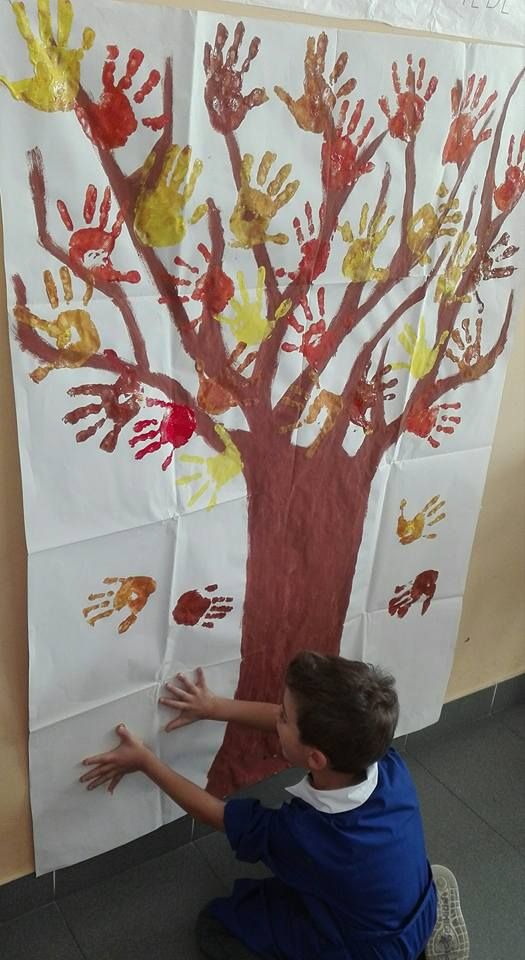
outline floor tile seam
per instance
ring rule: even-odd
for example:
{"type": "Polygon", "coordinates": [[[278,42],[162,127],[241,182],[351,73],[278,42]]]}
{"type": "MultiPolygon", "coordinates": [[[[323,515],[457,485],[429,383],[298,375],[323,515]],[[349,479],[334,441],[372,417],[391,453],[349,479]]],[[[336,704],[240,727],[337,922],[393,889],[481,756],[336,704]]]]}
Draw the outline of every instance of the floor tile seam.
{"type": "Polygon", "coordinates": [[[15,922],[46,908],[54,905],[56,900],[52,899],[44,903],[39,904],[9,918],[0,921],[0,933],[4,927],[15,922]]]}
{"type": "Polygon", "coordinates": [[[515,846],[507,837],[502,834],[476,810],[461,796],[455,792],[455,790],[443,781],[420,760],[413,756],[429,776],[430,776],[438,783],[475,817],[481,822],[495,835],[499,838],[525,861],[525,851],[515,846]]]}
{"type": "Polygon", "coordinates": [[[503,718],[498,716],[498,714],[495,714],[495,718],[499,720],[504,727],[512,733],[521,741],[525,740],[525,728],[523,733],[521,733],[509,725],[503,718]]]}
{"type": "Polygon", "coordinates": [[[89,960],[88,954],[85,953],[80,944],[75,933],[62,909],[59,901],[55,900],[54,902],[59,912],[61,918],[73,940],[78,951],[83,960],[89,960]]]}
{"type": "Polygon", "coordinates": [[[219,874],[211,862],[199,848],[198,850],[198,844],[207,839],[209,835],[206,835],[196,840],[190,842],[190,846],[194,847],[198,855],[216,879],[217,878],[227,894],[230,890],[230,885],[226,882],[224,877],[219,874]]]}
{"type": "MultiPolygon", "coordinates": [[[[522,736],[506,725],[498,713],[485,713],[477,717],[454,722],[444,727],[441,732],[436,731],[432,735],[432,739],[428,745],[441,742],[448,737],[452,739],[451,734],[458,731],[470,725],[476,725],[483,721],[489,720],[499,726],[503,726],[521,740],[522,736]]],[[[410,738],[423,734],[427,728],[420,729],[406,735],[407,739],[405,748],[407,752],[417,760],[415,754],[411,753],[410,746],[410,738]]],[[[437,725],[439,726],[439,720],[437,725]]]]}

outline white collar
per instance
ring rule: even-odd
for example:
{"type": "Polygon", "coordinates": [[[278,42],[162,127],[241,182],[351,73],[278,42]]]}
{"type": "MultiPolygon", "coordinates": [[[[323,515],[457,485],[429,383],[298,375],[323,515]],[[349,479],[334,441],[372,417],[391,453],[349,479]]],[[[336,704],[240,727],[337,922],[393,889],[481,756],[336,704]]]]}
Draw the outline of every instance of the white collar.
{"type": "Polygon", "coordinates": [[[358,784],[333,790],[318,790],[313,787],[308,776],[294,786],[285,788],[290,794],[303,800],[320,812],[333,814],[351,811],[365,803],[376,788],[378,780],[378,764],[374,763],[367,768],[366,779],[358,784]]]}

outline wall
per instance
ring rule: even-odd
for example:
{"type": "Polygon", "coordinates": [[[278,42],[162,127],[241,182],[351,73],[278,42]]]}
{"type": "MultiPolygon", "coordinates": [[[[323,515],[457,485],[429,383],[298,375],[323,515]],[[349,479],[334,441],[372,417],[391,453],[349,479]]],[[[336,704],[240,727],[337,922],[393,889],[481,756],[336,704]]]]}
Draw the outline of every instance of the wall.
{"type": "MultiPolygon", "coordinates": [[[[525,453],[525,324],[521,322],[514,341],[480,519],[474,545],[454,666],[446,699],[454,699],[525,671],[525,453]]],[[[0,766],[0,884],[33,871],[32,848],[27,779],[27,674],[25,550],[17,440],[8,347],[4,276],[0,273],[0,409],[2,413],[0,435],[0,766]]],[[[267,16],[276,19],[283,15],[275,11],[254,11],[229,4],[221,8],[227,12],[267,16]]],[[[320,18],[289,15],[291,19],[320,25],[320,18]]],[[[220,9],[220,4],[188,2],[179,5],[220,9]]],[[[366,24],[367,29],[382,31],[381,25],[366,24]]],[[[0,272],[3,265],[0,239],[0,272]]]]}

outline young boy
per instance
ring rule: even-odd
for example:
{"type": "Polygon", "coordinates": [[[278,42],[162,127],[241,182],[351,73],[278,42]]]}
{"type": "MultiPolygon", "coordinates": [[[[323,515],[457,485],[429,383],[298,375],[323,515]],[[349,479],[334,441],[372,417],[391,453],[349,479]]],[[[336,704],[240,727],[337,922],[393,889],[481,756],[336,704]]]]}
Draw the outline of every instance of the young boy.
{"type": "Polygon", "coordinates": [[[127,772],[142,771],[192,816],[224,831],[239,860],[264,862],[275,875],[267,880],[238,880],[230,897],[213,901],[198,919],[197,936],[202,953],[213,960],[249,960],[256,957],[279,960],[417,960],[421,957],[460,960],[468,960],[468,937],[461,913],[455,877],[444,868],[434,868],[440,896],[439,909],[431,870],[427,859],[418,800],[408,770],[399,755],[390,747],[400,710],[393,679],[378,668],[359,662],[303,651],[287,667],[283,705],[234,701],[216,697],[207,687],[202,669],[197,670],[195,684],[180,674],[160,702],[180,712],[166,727],[169,731],[203,718],[237,722],[268,731],[277,730],[283,755],[290,764],[308,770],[308,776],[289,791],[294,799],[277,810],[266,809],[253,799],[233,799],[223,803],[166,766],[121,724],[117,729],[121,744],[115,750],[84,760],[92,769],[80,778],[91,789],[107,783],[111,792],[127,772]]]}

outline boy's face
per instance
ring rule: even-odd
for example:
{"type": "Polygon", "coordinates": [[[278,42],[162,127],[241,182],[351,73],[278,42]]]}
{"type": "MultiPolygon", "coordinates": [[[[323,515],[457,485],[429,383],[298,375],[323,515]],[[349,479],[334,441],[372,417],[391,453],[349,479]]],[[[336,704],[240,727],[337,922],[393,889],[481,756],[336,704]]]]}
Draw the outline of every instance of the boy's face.
{"type": "Polygon", "coordinates": [[[277,724],[277,730],[283,755],[291,765],[306,768],[310,766],[308,760],[311,753],[311,748],[304,745],[301,741],[297,721],[297,711],[293,695],[286,686],[281,711],[277,724]]]}

